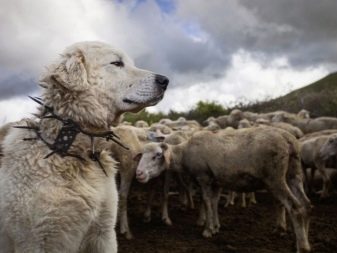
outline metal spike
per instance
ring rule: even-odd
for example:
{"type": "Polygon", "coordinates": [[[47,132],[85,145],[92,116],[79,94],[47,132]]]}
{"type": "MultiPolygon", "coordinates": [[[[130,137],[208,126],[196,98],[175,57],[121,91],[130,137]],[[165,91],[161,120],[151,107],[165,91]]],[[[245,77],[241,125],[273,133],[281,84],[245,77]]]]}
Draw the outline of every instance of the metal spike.
{"type": "Polygon", "coordinates": [[[11,126],[14,128],[25,129],[34,130],[38,130],[38,128],[37,127],[25,126],[11,126]]]}
{"type": "Polygon", "coordinates": [[[41,100],[31,96],[28,96],[28,97],[37,103],[43,106],[44,106],[44,104],[41,100]]]}
{"type": "Polygon", "coordinates": [[[26,141],[37,140],[37,138],[25,138],[22,140],[26,141]]]}
{"type": "Polygon", "coordinates": [[[112,131],[110,131],[110,134],[117,138],[118,139],[120,139],[120,137],[112,131]]]}
{"type": "Polygon", "coordinates": [[[56,151],[52,151],[52,152],[48,154],[43,158],[46,159],[50,157],[50,156],[56,153],[56,151]]]}
{"type": "Polygon", "coordinates": [[[38,100],[42,101],[44,100],[40,97],[33,97],[38,100]]]}
{"type": "Polygon", "coordinates": [[[111,140],[122,147],[127,150],[131,150],[130,149],[117,140],[115,139],[109,139],[111,140]]]}
{"type": "Polygon", "coordinates": [[[54,115],[46,115],[48,116],[43,116],[44,119],[49,119],[54,118],[52,119],[56,119],[58,118],[54,115]]]}
{"type": "Polygon", "coordinates": [[[61,156],[63,157],[67,156],[76,158],[82,161],[84,161],[86,160],[82,157],[78,155],[69,153],[67,153],[61,156]]]}
{"type": "Polygon", "coordinates": [[[96,162],[97,162],[104,173],[108,178],[108,175],[106,171],[100,161],[100,160],[95,157],[96,158],[96,162]]]}

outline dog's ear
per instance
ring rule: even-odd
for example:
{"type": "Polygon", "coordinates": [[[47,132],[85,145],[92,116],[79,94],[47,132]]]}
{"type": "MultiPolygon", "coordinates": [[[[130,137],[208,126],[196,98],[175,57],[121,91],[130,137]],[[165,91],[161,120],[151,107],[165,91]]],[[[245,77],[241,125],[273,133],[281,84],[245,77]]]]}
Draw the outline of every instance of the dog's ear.
{"type": "Polygon", "coordinates": [[[44,77],[41,81],[47,83],[52,82],[58,84],[64,88],[71,91],[80,91],[88,89],[89,87],[87,70],[85,64],[85,57],[81,50],[77,49],[76,51],[62,55],[63,59],[51,72],[44,77]]]}

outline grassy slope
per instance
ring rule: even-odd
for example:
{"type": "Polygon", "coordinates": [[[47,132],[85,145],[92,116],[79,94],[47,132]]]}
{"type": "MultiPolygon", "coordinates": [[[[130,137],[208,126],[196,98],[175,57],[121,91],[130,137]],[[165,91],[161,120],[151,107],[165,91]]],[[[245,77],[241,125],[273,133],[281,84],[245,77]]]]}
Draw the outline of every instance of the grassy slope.
{"type": "Polygon", "coordinates": [[[302,109],[310,110],[312,117],[323,116],[333,116],[337,117],[337,73],[332,73],[322,79],[302,88],[296,90],[286,95],[272,100],[254,104],[248,105],[245,109],[258,112],[266,112],[278,110],[284,110],[296,113],[297,112],[302,109]]]}

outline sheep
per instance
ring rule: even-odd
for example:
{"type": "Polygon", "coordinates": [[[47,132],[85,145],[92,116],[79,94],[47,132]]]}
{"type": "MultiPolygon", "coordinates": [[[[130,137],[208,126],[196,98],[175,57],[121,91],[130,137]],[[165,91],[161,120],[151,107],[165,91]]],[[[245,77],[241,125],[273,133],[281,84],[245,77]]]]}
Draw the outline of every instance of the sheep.
{"type": "Polygon", "coordinates": [[[221,128],[218,123],[215,122],[217,121],[209,121],[208,125],[202,129],[215,132],[221,129],[221,128]]]}
{"type": "Polygon", "coordinates": [[[181,123],[185,123],[186,122],[186,118],[184,117],[179,117],[177,120],[177,122],[181,123]]]}
{"type": "Polygon", "coordinates": [[[127,121],[123,121],[119,124],[122,125],[130,126],[133,124],[131,122],[127,121]]]}
{"type": "Polygon", "coordinates": [[[306,119],[310,119],[310,112],[304,109],[303,109],[299,111],[297,115],[299,118],[306,119]]]}
{"type": "Polygon", "coordinates": [[[174,128],[179,127],[185,125],[186,121],[187,120],[183,117],[182,117],[178,118],[178,119],[174,121],[170,119],[163,119],[159,121],[159,124],[162,124],[167,126],[171,128],[174,128]]]}
{"type": "Polygon", "coordinates": [[[146,121],[142,120],[138,120],[135,124],[135,127],[142,128],[148,128],[149,126],[149,125],[146,121]]]}
{"type": "Polygon", "coordinates": [[[322,177],[323,181],[323,188],[321,193],[321,197],[327,197],[329,194],[329,189],[331,188],[331,184],[329,176],[326,171],[326,166],[329,161],[332,158],[333,167],[336,167],[336,163],[335,159],[337,154],[337,134],[333,134],[331,135],[319,136],[315,138],[308,139],[301,142],[301,157],[304,168],[311,168],[311,177],[308,183],[310,188],[312,184],[311,182],[314,177],[314,174],[317,168],[320,173],[322,177]]]}
{"type": "MultiPolygon", "coordinates": [[[[235,198],[237,195],[237,193],[232,191],[230,191],[227,197],[226,204],[225,202],[225,207],[227,207],[230,205],[234,205],[235,198]]],[[[252,125],[246,118],[241,120],[240,120],[238,125],[238,129],[247,128],[252,127],[252,125]]],[[[247,193],[243,192],[239,195],[241,195],[241,205],[242,207],[246,207],[247,206],[246,201],[246,194],[247,193]]],[[[253,191],[252,193],[248,193],[249,201],[249,203],[256,204],[256,201],[255,194],[253,191]]]]}
{"type": "Polygon", "coordinates": [[[280,227],[285,228],[284,208],[288,211],[295,230],[298,252],[310,252],[311,248],[308,239],[310,201],[303,190],[303,173],[301,169],[299,154],[299,145],[295,137],[284,131],[273,128],[248,128],[234,131],[221,131],[214,133],[207,131],[201,131],[192,136],[190,140],[174,146],[165,143],[157,144],[153,143],[145,146],[142,156],[138,165],[136,174],[137,180],[144,183],[157,176],[167,169],[173,169],[179,171],[187,171],[201,187],[203,202],[206,212],[206,218],[203,236],[209,237],[218,232],[220,227],[217,209],[221,186],[228,190],[239,191],[253,191],[266,187],[283,206],[279,210],[277,222],[280,227]]]}
{"type": "Polygon", "coordinates": [[[152,126],[152,128],[142,128],[126,125],[120,125],[113,130],[120,138],[124,142],[122,143],[130,149],[127,150],[118,145],[113,143],[110,148],[112,155],[119,163],[120,187],[119,191],[120,199],[119,219],[120,229],[120,233],[125,235],[126,239],[132,239],[133,237],[131,230],[129,226],[127,209],[128,197],[130,190],[131,185],[134,178],[138,161],[135,157],[141,152],[143,145],[152,141],[163,141],[165,137],[160,131],[161,128],[163,132],[172,131],[167,127],[162,127],[162,125],[152,126]],[[156,132],[150,131],[150,129],[155,131],[156,132]]]}
{"type": "Polygon", "coordinates": [[[160,131],[162,134],[167,135],[172,133],[174,131],[168,126],[163,124],[157,123],[155,123],[151,125],[149,129],[151,131],[156,132],[160,131]]]}
{"type": "Polygon", "coordinates": [[[204,125],[206,125],[206,126],[211,122],[215,122],[216,120],[216,118],[212,116],[210,117],[209,117],[204,121],[204,125]]]}
{"type": "Polygon", "coordinates": [[[119,162],[119,174],[120,178],[119,197],[120,198],[119,205],[119,215],[120,233],[125,235],[126,239],[132,239],[133,237],[132,233],[129,226],[127,209],[128,199],[129,194],[131,185],[134,178],[137,165],[138,161],[134,160],[134,157],[140,152],[142,147],[144,144],[154,140],[163,140],[162,136],[157,135],[157,133],[153,133],[149,132],[146,128],[139,128],[132,126],[124,125],[120,125],[112,129],[120,138],[123,143],[129,150],[127,150],[119,145],[112,143],[109,147],[110,152],[113,157],[119,162]]]}
{"type": "MultiPolygon", "coordinates": [[[[163,190],[162,213],[162,219],[165,224],[169,226],[173,224],[169,216],[168,207],[168,202],[170,182],[173,175],[174,174],[178,180],[177,181],[178,185],[182,187],[179,188],[183,188],[182,191],[185,194],[182,196],[187,196],[188,202],[193,209],[194,205],[193,200],[189,190],[186,185],[182,178],[181,173],[174,173],[172,171],[166,171],[161,186],[163,190]]],[[[166,137],[164,141],[165,143],[173,145],[177,145],[185,141],[190,137],[183,131],[176,131],[166,137]]],[[[151,209],[154,196],[156,191],[156,187],[152,187],[150,191],[148,200],[146,208],[144,215],[144,222],[151,222],[151,213],[152,213],[151,209]]],[[[141,152],[136,159],[136,160],[140,160],[141,152]]],[[[155,182],[158,183],[160,182],[155,182]]]]}
{"type": "MultiPolygon", "coordinates": [[[[240,194],[241,200],[241,207],[247,207],[247,203],[246,198],[248,198],[248,203],[251,204],[257,204],[255,193],[256,192],[251,192],[247,194],[243,192],[243,193],[240,194]]],[[[233,191],[230,191],[226,197],[226,202],[224,206],[227,207],[230,205],[234,205],[235,203],[235,198],[237,197],[237,193],[233,191]]]]}
{"type": "Polygon", "coordinates": [[[217,117],[214,121],[212,118],[208,120],[207,121],[208,124],[211,121],[213,121],[223,129],[227,128],[225,127],[230,127],[237,128],[240,120],[244,119],[244,114],[241,110],[237,109],[233,109],[229,115],[224,115],[217,117]]]}
{"type": "Polygon", "coordinates": [[[126,126],[128,127],[133,130],[133,131],[136,135],[139,141],[143,143],[144,143],[148,142],[149,138],[149,130],[145,128],[139,128],[132,126],[126,126]]]}
{"type": "Polygon", "coordinates": [[[243,119],[239,121],[238,125],[238,129],[245,128],[253,127],[252,126],[252,125],[247,119],[243,119]]]}
{"type": "Polygon", "coordinates": [[[327,129],[329,130],[324,130],[320,131],[307,134],[300,138],[301,143],[302,142],[309,139],[316,138],[316,137],[329,135],[337,133],[337,129],[327,129]]]}
{"type": "Polygon", "coordinates": [[[190,120],[186,121],[186,126],[188,126],[184,128],[184,127],[180,130],[182,130],[193,133],[194,132],[195,132],[201,129],[201,125],[195,120],[190,120]]]}
{"type": "Polygon", "coordinates": [[[258,124],[263,125],[279,128],[282,129],[288,132],[294,136],[298,139],[304,136],[303,132],[299,128],[287,123],[283,122],[275,122],[259,121],[260,123],[258,124]]]}
{"type": "Polygon", "coordinates": [[[251,121],[255,121],[261,116],[257,113],[250,112],[248,111],[244,111],[243,114],[243,118],[248,120],[251,121]]]}
{"type": "Polygon", "coordinates": [[[270,120],[269,119],[265,119],[265,118],[260,117],[256,119],[255,124],[269,124],[270,122],[270,120]]]}
{"type": "Polygon", "coordinates": [[[166,125],[172,123],[172,120],[167,118],[162,118],[164,119],[161,119],[158,123],[166,125]]]}
{"type": "Polygon", "coordinates": [[[282,113],[284,114],[279,114],[273,117],[272,121],[277,122],[285,122],[293,125],[301,129],[304,134],[330,129],[337,129],[337,118],[331,117],[320,117],[313,119],[304,119],[300,118],[296,115],[288,113],[282,113]]]}
{"type": "Polygon", "coordinates": [[[229,116],[230,115],[223,115],[221,116],[220,116],[216,118],[216,122],[220,127],[224,129],[225,128],[229,126],[228,120],[229,116]]]}
{"type": "Polygon", "coordinates": [[[139,141],[143,144],[147,143],[151,141],[162,141],[165,137],[168,134],[163,134],[162,131],[166,133],[169,132],[169,133],[173,131],[172,130],[168,128],[164,127],[161,132],[160,127],[157,127],[159,128],[153,126],[149,128],[141,128],[133,126],[125,126],[127,127],[133,131],[136,135],[139,141]]]}
{"type": "MultiPolygon", "coordinates": [[[[172,169],[171,171],[167,171],[164,183],[164,187],[163,210],[163,219],[166,224],[170,225],[172,222],[169,216],[168,211],[168,202],[170,182],[172,176],[176,176],[178,185],[180,189],[179,193],[182,193],[182,201],[186,206],[190,205],[191,209],[194,209],[194,203],[191,191],[192,191],[192,182],[185,182],[183,178],[188,178],[189,180],[187,173],[175,173],[172,169]]],[[[183,131],[177,131],[170,135],[165,138],[164,143],[172,145],[177,145],[189,139],[190,135],[183,131]]]]}
{"type": "Polygon", "coordinates": [[[119,163],[120,186],[119,189],[119,217],[120,233],[125,235],[126,239],[132,239],[133,237],[132,233],[129,227],[127,207],[128,197],[131,185],[134,178],[137,166],[137,162],[132,158],[141,151],[142,146],[137,137],[135,130],[137,128],[130,126],[119,126],[113,129],[113,130],[120,138],[123,143],[129,150],[127,150],[116,143],[112,143],[110,147],[110,151],[112,155],[119,163]]]}
{"type": "Polygon", "coordinates": [[[167,122],[165,125],[166,125],[172,129],[175,130],[181,130],[189,132],[194,132],[200,129],[201,127],[199,123],[197,121],[193,120],[187,120],[183,117],[181,117],[176,120],[176,121],[167,122]]]}
{"type": "Polygon", "coordinates": [[[238,123],[239,125],[240,120],[244,119],[243,114],[243,112],[242,111],[238,109],[233,109],[235,110],[232,110],[228,118],[227,119],[227,126],[230,126],[234,128],[238,128],[238,123]]]}

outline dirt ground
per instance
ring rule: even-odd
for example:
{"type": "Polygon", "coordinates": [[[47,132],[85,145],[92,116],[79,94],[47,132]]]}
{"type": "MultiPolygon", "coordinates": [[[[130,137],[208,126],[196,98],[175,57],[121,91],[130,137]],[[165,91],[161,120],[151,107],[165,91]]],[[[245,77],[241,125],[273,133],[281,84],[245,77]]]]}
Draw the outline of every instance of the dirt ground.
{"type": "MultiPolygon", "coordinates": [[[[283,236],[273,233],[275,222],[274,208],[271,196],[265,192],[257,193],[257,198],[258,204],[244,208],[238,206],[224,207],[224,198],[220,204],[221,230],[219,234],[210,239],[204,239],[201,235],[202,228],[196,226],[197,210],[189,210],[185,211],[181,209],[178,200],[177,196],[172,196],[170,200],[170,210],[171,218],[174,224],[170,227],[162,223],[159,214],[159,200],[155,206],[151,223],[143,223],[142,218],[145,201],[132,197],[130,201],[130,218],[131,228],[135,237],[133,240],[127,240],[121,235],[118,236],[120,253],[214,253],[224,253],[228,252],[245,253],[274,253],[278,252],[283,253],[295,252],[295,239],[292,230],[283,236]]],[[[315,253],[333,253],[337,252],[337,195],[323,201],[316,198],[312,199],[314,206],[311,223],[309,240],[315,253]]]]}

